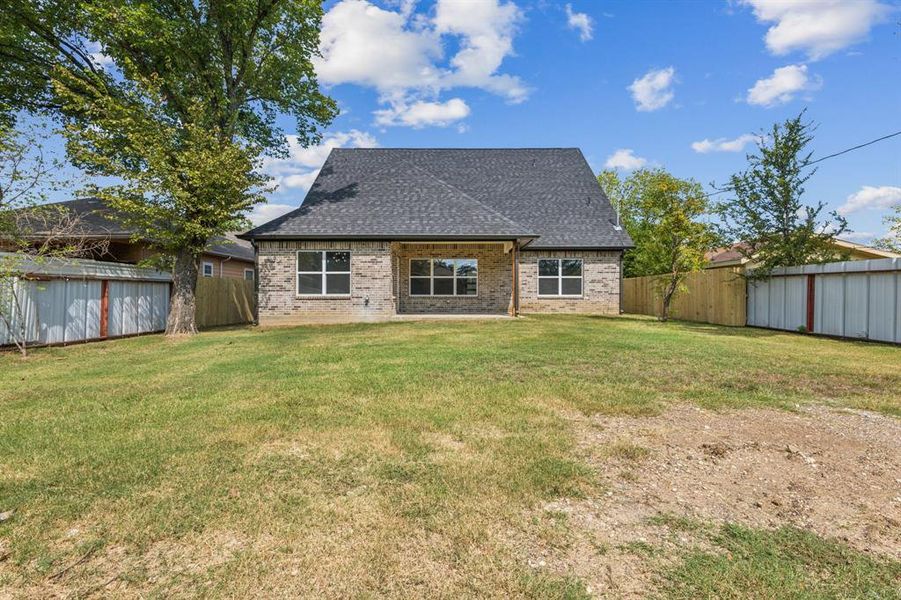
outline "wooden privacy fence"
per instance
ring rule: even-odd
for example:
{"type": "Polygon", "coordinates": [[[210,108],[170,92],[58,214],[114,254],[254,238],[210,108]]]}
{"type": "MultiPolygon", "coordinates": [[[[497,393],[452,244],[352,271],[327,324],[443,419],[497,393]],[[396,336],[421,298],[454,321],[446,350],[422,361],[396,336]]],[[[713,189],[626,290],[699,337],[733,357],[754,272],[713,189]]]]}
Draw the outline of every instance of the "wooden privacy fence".
{"type": "MultiPolygon", "coordinates": [[[[739,268],[716,268],[689,274],[684,282],[684,288],[677,293],[671,305],[670,317],[678,319],[733,326],[745,326],[747,311],[745,279],[741,276],[739,268]]],[[[642,314],[659,316],[662,309],[662,301],[658,282],[663,278],[658,275],[623,279],[623,310],[627,313],[642,314]]]]}
{"type": "Polygon", "coordinates": [[[196,298],[196,319],[198,327],[202,328],[249,323],[254,321],[255,303],[254,282],[235,278],[206,278],[202,277],[197,281],[196,298]]]}

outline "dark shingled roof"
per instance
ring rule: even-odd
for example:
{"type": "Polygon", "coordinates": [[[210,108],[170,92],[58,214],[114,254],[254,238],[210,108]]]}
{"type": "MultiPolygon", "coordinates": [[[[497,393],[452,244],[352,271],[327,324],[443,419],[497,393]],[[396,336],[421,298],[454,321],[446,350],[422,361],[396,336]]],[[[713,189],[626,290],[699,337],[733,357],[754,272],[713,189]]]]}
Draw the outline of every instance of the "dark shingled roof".
{"type": "MultiPolygon", "coordinates": [[[[68,218],[77,217],[77,233],[83,237],[116,240],[130,240],[137,230],[124,224],[120,213],[107,205],[99,198],[87,197],[44,205],[64,209],[68,218]]],[[[250,243],[237,237],[237,231],[212,238],[205,252],[218,256],[254,262],[255,258],[253,247],[250,243]]],[[[37,230],[30,235],[40,238],[45,232],[37,230]]],[[[42,218],[42,222],[55,214],[51,212],[42,218]]]]}
{"type": "Polygon", "coordinates": [[[615,229],[616,215],[579,148],[549,148],[545,149],[335,149],[330,154],[300,208],[260,226],[240,236],[246,239],[318,238],[323,239],[534,239],[529,248],[625,248],[633,245],[625,231],[615,229]]]}

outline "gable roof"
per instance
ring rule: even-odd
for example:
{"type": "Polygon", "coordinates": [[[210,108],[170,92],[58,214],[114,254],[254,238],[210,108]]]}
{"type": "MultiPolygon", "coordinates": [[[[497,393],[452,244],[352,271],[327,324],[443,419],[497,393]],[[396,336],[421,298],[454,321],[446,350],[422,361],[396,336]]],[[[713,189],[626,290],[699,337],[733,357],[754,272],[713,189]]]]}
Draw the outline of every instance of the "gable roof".
{"type": "MultiPolygon", "coordinates": [[[[107,205],[100,199],[94,196],[42,205],[50,207],[57,207],[65,211],[61,218],[77,217],[77,235],[88,238],[130,241],[137,230],[123,223],[121,213],[107,205]]],[[[232,232],[211,238],[205,252],[217,256],[253,262],[255,258],[253,247],[250,243],[237,237],[237,232],[232,232]]],[[[53,211],[39,218],[37,226],[47,225],[46,221],[53,219],[53,211]]],[[[49,232],[36,229],[28,235],[39,239],[49,232]]]]}
{"type": "Polygon", "coordinates": [[[246,239],[353,239],[533,239],[530,248],[621,248],[633,246],[625,231],[615,229],[616,215],[581,152],[575,148],[550,148],[542,149],[336,149],[331,152],[300,208],[241,235],[246,239]]]}

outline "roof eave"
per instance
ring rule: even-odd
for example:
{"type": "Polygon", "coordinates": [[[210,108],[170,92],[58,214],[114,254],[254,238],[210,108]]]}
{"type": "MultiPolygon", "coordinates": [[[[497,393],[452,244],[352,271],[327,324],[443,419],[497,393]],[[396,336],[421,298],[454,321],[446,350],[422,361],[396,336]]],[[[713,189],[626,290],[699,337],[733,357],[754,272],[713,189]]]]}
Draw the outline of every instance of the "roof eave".
{"type": "Polygon", "coordinates": [[[349,234],[268,234],[250,235],[250,232],[236,236],[242,239],[253,241],[282,240],[286,241],[293,240],[359,240],[363,241],[384,240],[398,241],[413,240],[432,240],[451,241],[455,240],[468,241],[510,241],[528,239],[536,239],[541,237],[537,234],[527,234],[523,233],[482,235],[481,234],[463,235],[433,234],[387,234],[371,235],[349,234]]]}
{"type": "Polygon", "coordinates": [[[612,251],[623,251],[634,248],[634,244],[628,245],[558,245],[548,246],[540,245],[536,247],[529,247],[530,250],[553,251],[589,251],[593,250],[612,251]]]}

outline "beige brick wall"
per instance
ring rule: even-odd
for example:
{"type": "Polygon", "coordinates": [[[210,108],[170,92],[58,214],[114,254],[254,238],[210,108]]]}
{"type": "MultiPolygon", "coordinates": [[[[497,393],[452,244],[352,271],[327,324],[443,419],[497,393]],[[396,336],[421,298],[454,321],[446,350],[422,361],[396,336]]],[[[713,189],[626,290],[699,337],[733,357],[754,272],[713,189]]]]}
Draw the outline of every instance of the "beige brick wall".
{"type": "Polygon", "coordinates": [[[404,244],[395,244],[399,277],[398,313],[407,314],[450,313],[459,314],[505,314],[509,309],[512,285],[512,254],[503,252],[503,244],[404,244]],[[476,296],[411,296],[409,276],[411,258],[473,258],[478,260],[478,287],[476,296]]]}
{"type": "Polygon", "coordinates": [[[258,251],[259,278],[258,305],[258,318],[261,325],[313,322],[380,320],[396,314],[393,287],[391,246],[389,242],[371,241],[335,242],[295,241],[260,241],[258,251]],[[296,255],[297,250],[351,250],[351,293],[348,297],[302,296],[297,295],[296,278],[297,268],[296,255]]]}
{"type": "Polygon", "coordinates": [[[520,313],[573,313],[618,314],[620,297],[620,251],[522,251],[520,255],[520,313]],[[538,258],[581,258],[583,262],[583,296],[579,298],[551,298],[538,296],[538,258]]]}
{"type": "MultiPolygon", "coordinates": [[[[259,285],[259,320],[262,325],[286,323],[358,321],[387,319],[396,314],[454,313],[459,314],[506,314],[509,308],[512,280],[512,256],[504,253],[502,244],[417,244],[374,241],[364,242],[262,241],[258,243],[259,285]],[[409,295],[409,270],[411,258],[474,258],[478,260],[478,294],[474,296],[430,297],[409,295]],[[301,250],[351,250],[351,294],[347,297],[298,296],[296,289],[296,251],[301,250]]],[[[522,313],[573,313],[618,314],[620,304],[620,251],[521,251],[520,256],[520,309],[522,313]],[[538,258],[583,258],[583,298],[539,298],[537,292],[537,264],[538,258]]]]}

